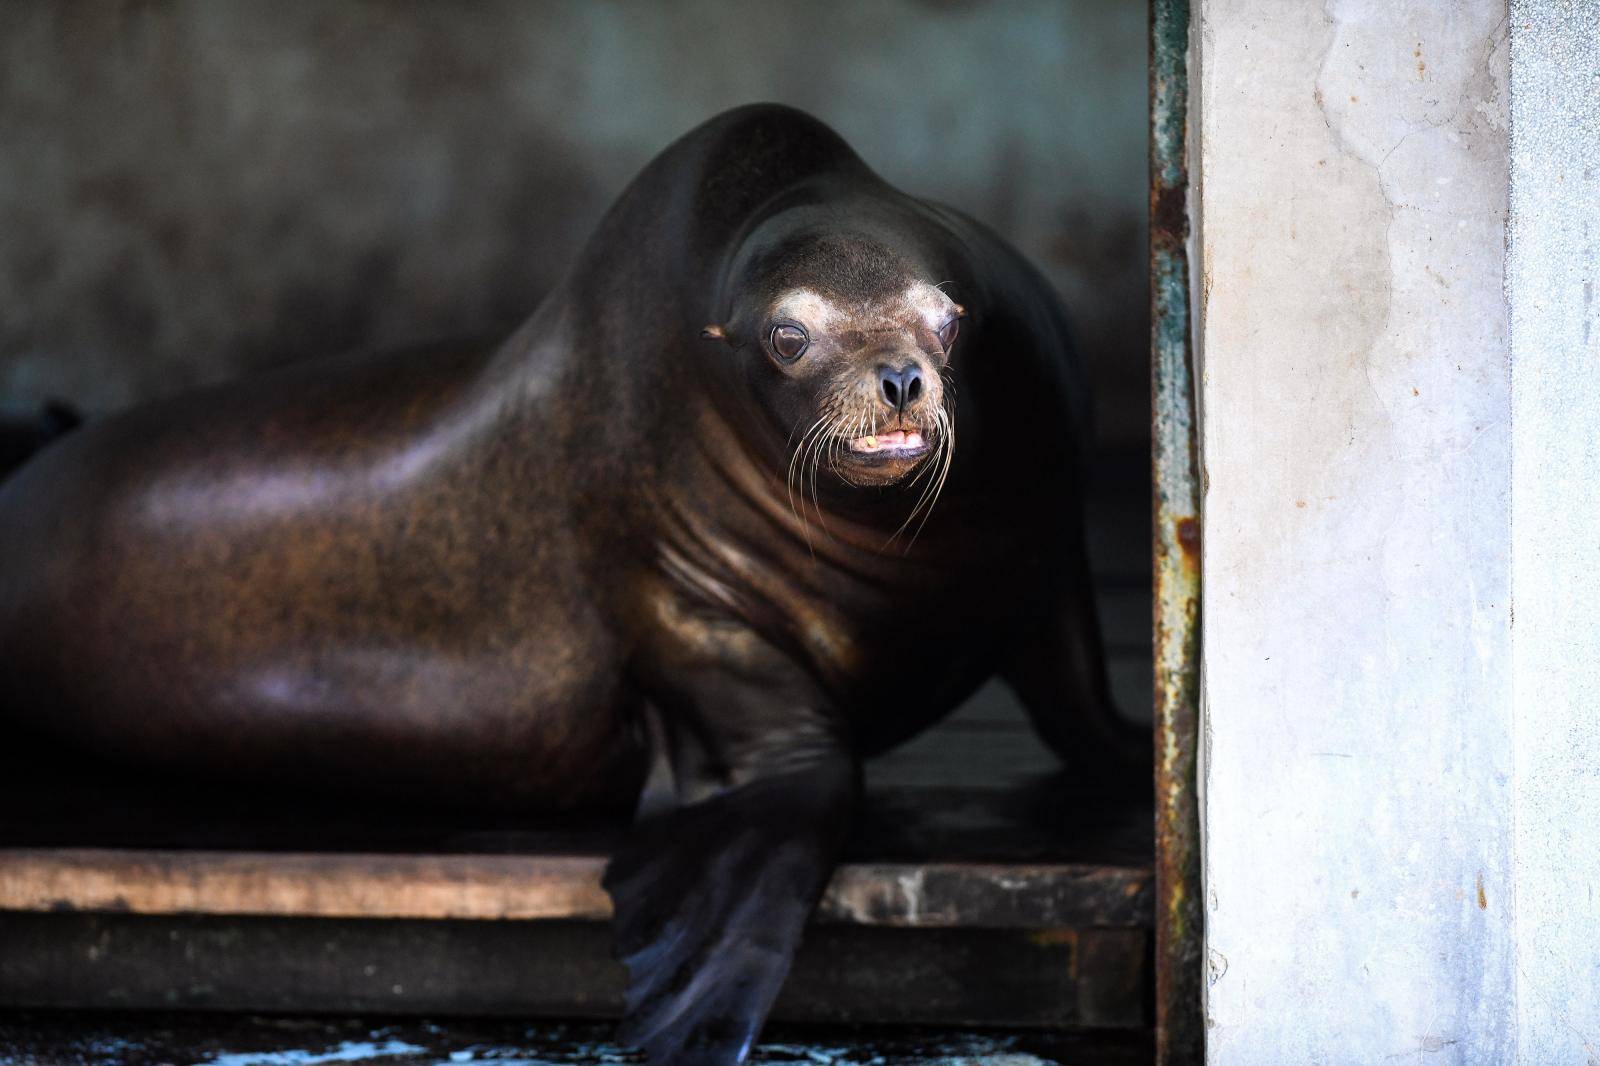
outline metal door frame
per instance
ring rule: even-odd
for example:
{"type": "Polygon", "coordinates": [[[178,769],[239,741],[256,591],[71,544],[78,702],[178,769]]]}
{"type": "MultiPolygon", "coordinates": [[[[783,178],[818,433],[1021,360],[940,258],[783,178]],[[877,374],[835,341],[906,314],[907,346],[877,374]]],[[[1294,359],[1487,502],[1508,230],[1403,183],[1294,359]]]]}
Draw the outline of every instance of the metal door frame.
{"type": "Polygon", "coordinates": [[[1196,381],[1191,323],[1189,172],[1190,0],[1150,0],[1150,257],[1152,356],[1152,479],[1153,485],[1155,806],[1156,874],[1155,967],[1156,1059],[1163,1066],[1203,1062],[1201,861],[1197,792],[1199,726],[1201,489],[1197,443],[1196,381]]]}

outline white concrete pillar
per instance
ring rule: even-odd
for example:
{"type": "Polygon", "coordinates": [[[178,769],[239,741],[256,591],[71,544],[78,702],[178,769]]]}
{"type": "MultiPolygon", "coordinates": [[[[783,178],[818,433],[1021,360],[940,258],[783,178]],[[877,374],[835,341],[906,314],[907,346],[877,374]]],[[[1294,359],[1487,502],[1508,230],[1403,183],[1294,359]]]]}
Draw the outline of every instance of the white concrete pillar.
{"type": "Polygon", "coordinates": [[[1205,495],[1203,829],[1206,879],[1208,1056],[1217,1063],[1511,1062],[1516,1050],[1511,550],[1512,405],[1503,241],[1508,189],[1506,4],[1501,0],[1426,3],[1401,0],[1200,0],[1198,7],[1200,364],[1205,495]]]}
{"type": "Polygon", "coordinates": [[[1519,1051],[1524,1063],[1600,1063],[1600,3],[1553,0],[1514,0],[1512,5],[1511,202],[1508,267],[1513,371],[1513,597],[1515,845],[1519,1051]]]}
{"type": "Polygon", "coordinates": [[[1600,299],[1600,0],[1329,0],[1199,0],[1196,204],[1205,511],[1202,819],[1206,874],[1208,1058],[1217,1063],[1600,1063],[1600,299]]]}

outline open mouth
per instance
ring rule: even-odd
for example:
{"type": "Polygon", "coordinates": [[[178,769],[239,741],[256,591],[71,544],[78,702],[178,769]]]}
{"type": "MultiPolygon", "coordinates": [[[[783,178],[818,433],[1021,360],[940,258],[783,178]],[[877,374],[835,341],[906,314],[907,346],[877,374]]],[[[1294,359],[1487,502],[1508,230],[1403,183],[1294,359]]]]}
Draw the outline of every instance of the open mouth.
{"type": "Polygon", "coordinates": [[[866,435],[849,440],[849,450],[857,456],[883,458],[913,458],[923,455],[929,450],[929,446],[922,434],[916,431],[894,430],[881,433],[866,435]]]}

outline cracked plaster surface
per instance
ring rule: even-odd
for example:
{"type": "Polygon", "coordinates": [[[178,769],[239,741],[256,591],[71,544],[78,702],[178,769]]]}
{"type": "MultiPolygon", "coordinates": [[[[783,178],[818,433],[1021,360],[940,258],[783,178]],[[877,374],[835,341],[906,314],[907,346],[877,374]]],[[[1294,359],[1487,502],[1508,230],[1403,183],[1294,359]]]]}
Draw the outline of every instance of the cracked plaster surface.
{"type": "Polygon", "coordinates": [[[1507,203],[1505,6],[1380,2],[1283,3],[1266,0],[1208,0],[1200,5],[1200,92],[1203,446],[1209,482],[1205,555],[1207,947],[1229,963],[1209,987],[1210,1056],[1215,1062],[1362,1061],[1426,1054],[1430,1061],[1504,1061],[1513,1051],[1509,782],[1509,373],[1500,238],[1507,203]]]}

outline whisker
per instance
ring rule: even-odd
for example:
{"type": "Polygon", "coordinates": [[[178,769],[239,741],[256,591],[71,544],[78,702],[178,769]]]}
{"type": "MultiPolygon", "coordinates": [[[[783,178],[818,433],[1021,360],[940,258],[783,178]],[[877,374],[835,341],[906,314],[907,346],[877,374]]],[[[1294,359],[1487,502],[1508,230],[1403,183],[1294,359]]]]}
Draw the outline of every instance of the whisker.
{"type": "MultiPolygon", "coordinates": [[[[790,509],[800,523],[807,546],[815,559],[816,545],[810,530],[813,520],[824,536],[834,537],[821,498],[823,469],[852,483],[853,442],[868,436],[876,437],[887,420],[879,405],[861,393],[841,390],[818,409],[817,417],[806,426],[791,450],[785,481],[790,509]]],[[[943,402],[935,406],[916,428],[925,436],[933,434],[933,450],[903,484],[915,493],[914,503],[893,533],[876,549],[881,553],[903,540],[903,554],[911,551],[941,497],[953,465],[955,388],[949,367],[938,367],[943,387],[943,402]]]]}
{"type": "Polygon", "coordinates": [[[825,534],[831,537],[821,505],[818,484],[818,473],[826,448],[830,448],[840,423],[839,415],[834,415],[829,421],[825,431],[816,437],[816,445],[812,450],[811,477],[811,492],[819,526],[825,534]]]}
{"type": "MultiPolygon", "coordinates": [[[[943,484],[939,476],[931,476],[904,520],[878,550],[882,552],[895,542],[917,518],[918,514],[922,512],[924,525],[943,484]]],[[[941,468],[941,460],[947,455],[950,422],[942,408],[934,411],[938,444],[936,453],[907,484],[914,485],[924,477],[941,468]]],[[[905,553],[909,551],[916,538],[915,533],[905,547],[905,553]]],[[[917,534],[923,526],[918,525],[917,534]]]]}
{"type": "Polygon", "coordinates": [[[945,485],[952,465],[955,440],[953,415],[948,408],[942,408],[936,413],[941,425],[941,449],[943,461],[933,496],[916,531],[912,536],[906,547],[907,554],[915,543],[937,503],[945,485]]]}
{"type": "Polygon", "coordinates": [[[799,444],[792,454],[786,479],[786,485],[790,507],[802,527],[802,533],[809,551],[814,555],[814,549],[809,530],[809,520],[805,513],[804,492],[804,479],[805,457],[816,442],[818,431],[824,428],[830,416],[826,412],[808,427],[799,444]],[[800,490],[801,498],[797,506],[795,497],[797,486],[800,490]]]}

